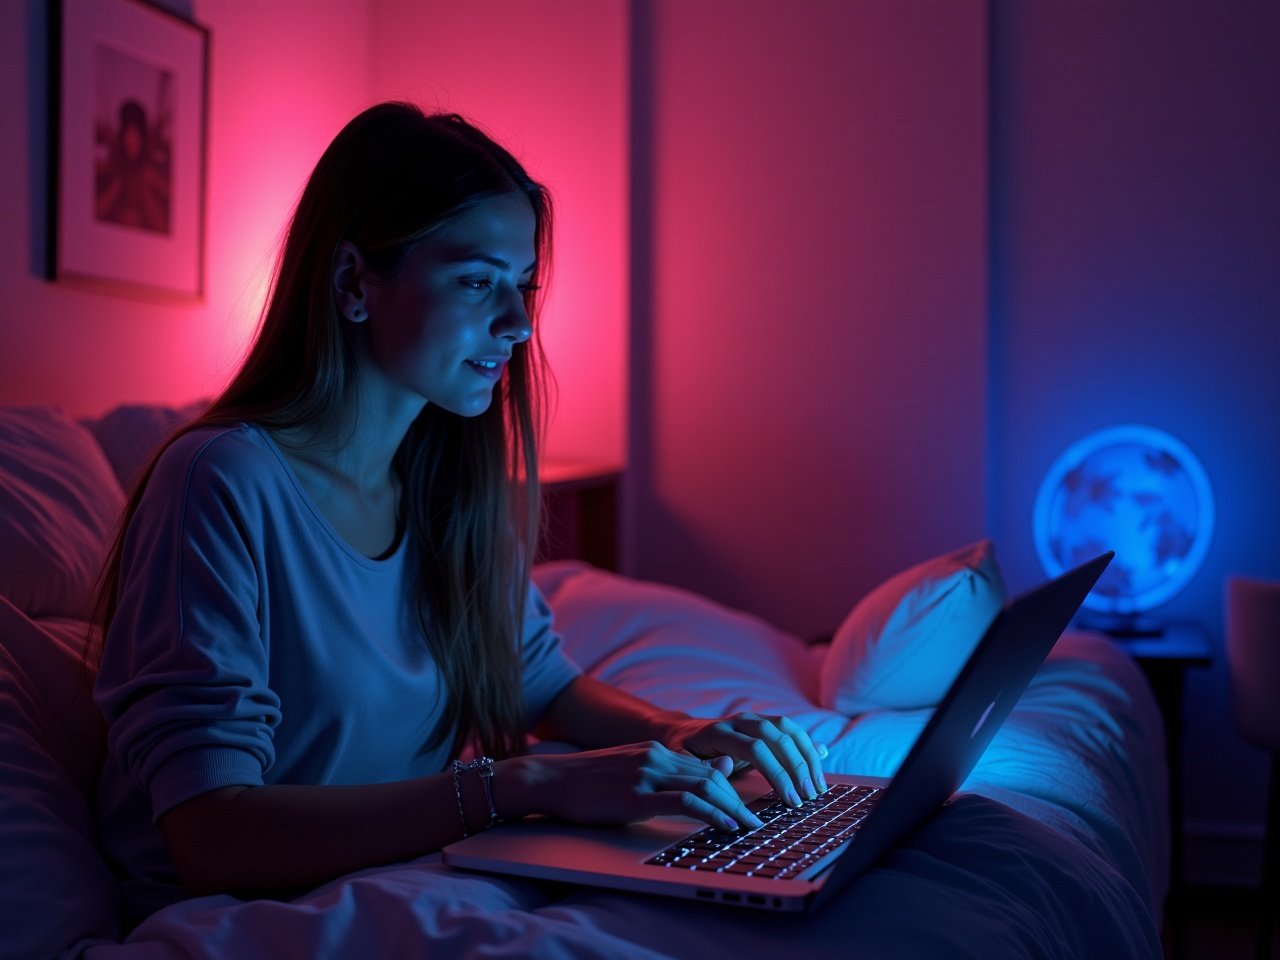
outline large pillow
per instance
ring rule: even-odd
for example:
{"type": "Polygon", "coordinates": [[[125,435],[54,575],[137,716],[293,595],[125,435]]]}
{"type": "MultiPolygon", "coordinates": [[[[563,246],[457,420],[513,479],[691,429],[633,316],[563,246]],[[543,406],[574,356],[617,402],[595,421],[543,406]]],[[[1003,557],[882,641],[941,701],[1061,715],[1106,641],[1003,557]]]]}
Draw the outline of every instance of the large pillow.
{"type": "Polygon", "coordinates": [[[86,621],[68,618],[43,618],[34,622],[8,601],[0,596],[0,645],[10,654],[37,695],[37,703],[44,715],[38,731],[43,748],[61,767],[86,798],[92,797],[106,752],[106,724],[92,697],[93,670],[87,666],[85,655],[89,640],[90,624],[86,621]]]}
{"type": "Polygon", "coordinates": [[[81,616],[87,611],[108,544],[123,506],[123,493],[110,466],[92,435],[53,406],[0,407],[0,594],[31,616],[81,616]]]}
{"type": "Polygon", "coordinates": [[[587,674],[662,707],[709,718],[741,711],[790,715],[822,742],[831,743],[847,725],[844,718],[815,708],[817,656],[804,642],[745,612],[734,610],[687,590],[610,573],[573,560],[536,566],[533,578],[551,607],[567,653],[587,674]]]}
{"type": "Polygon", "coordinates": [[[92,787],[103,752],[103,722],[89,699],[87,678],[81,682],[74,626],[65,622],[51,635],[0,597],[0,918],[0,957],[49,957],[80,954],[79,949],[92,942],[115,942],[121,933],[118,887],[95,844],[94,820],[84,792],[92,787]]]}
{"type": "Polygon", "coordinates": [[[183,407],[139,404],[120,405],[98,418],[86,418],[81,421],[92,433],[102,448],[124,491],[130,492],[143,469],[162,442],[180,427],[193,420],[209,406],[209,399],[201,399],[183,407]]]}
{"type": "Polygon", "coordinates": [[[835,634],[820,673],[819,700],[823,706],[851,715],[878,709],[912,709],[937,705],[1005,601],[1006,591],[990,540],[986,540],[929,560],[893,576],[861,599],[847,616],[835,634]]]}

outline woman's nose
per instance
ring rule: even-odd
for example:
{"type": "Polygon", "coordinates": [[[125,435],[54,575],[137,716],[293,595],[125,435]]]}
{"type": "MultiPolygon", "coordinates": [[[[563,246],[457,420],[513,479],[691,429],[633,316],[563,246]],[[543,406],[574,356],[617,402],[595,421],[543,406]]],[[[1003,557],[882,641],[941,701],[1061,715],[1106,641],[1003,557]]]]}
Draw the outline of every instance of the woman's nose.
{"type": "Polygon", "coordinates": [[[523,343],[531,337],[532,327],[525,304],[524,295],[517,290],[508,296],[505,307],[494,319],[491,330],[497,338],[509,340],[514,343],[523,343]]]}

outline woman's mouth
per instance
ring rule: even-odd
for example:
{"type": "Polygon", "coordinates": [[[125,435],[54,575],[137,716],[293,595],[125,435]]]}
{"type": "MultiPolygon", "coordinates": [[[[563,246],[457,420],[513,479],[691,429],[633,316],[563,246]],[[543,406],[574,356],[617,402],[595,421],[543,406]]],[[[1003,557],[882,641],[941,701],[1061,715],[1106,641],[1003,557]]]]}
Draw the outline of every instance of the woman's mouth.
{"type": "Polygon", "coordinates": [[[491,381],[495,381],[500,378],[505,367],[505,360],[481,359],[479,360],[467,360],[466,364],[479,375],[491,381]]]}

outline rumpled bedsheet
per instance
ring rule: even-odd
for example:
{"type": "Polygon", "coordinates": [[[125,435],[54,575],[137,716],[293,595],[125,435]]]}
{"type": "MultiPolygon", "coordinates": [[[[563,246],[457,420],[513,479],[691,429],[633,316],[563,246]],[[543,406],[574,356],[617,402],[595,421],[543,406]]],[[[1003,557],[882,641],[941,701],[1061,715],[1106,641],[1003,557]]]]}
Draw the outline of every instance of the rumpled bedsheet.
{"type": "Polygon", "coordinates": [[[126,944],[90,948],[90,958],[526,957],[565,958],[755,957],[880,958],[1156,958],[1161,956],[1156,932],[1141,897],[1109,864],[1055,830],[990,799],[969,794],[955,801],[904,845],[815,915],[758,914],[730,907],[459,874],[441,866],[435,854],[410,864],[365,871],[328,885],[292,903],[261,901],[242,903],[225,896],[198,898],[164,909],[136,929],[126,944]]]}
{"type": "MultiPolygon", "coordinates": [[[[616,958],[793,956],[857,958],[1160,958],[1157,928],[1167,882],[1168,836],[1163,739],[1158,715],[1142,676],[1126,655],[1100,636],[1068,633],[1060,642],[956,798],[894,852],[814,915],[774,915],[718,905],[455,872],[440,865],[438,855],[349,875],[290,902],[204,897],[173,905],[148,918],[121,943],[80,943],[71,953],[97,960],[155,958],[480,957],[616,958]]],[[[577,568],[557,567],[539,574],[567,646],[589,672],[660,704],[708,716],[734,710],[789,714],[829,747],[829,770],[892,775],[929,716],[929,710],[880,711],[847,718],[813,705],[821,651],[755,620],[671,590],[577,568]]]]}

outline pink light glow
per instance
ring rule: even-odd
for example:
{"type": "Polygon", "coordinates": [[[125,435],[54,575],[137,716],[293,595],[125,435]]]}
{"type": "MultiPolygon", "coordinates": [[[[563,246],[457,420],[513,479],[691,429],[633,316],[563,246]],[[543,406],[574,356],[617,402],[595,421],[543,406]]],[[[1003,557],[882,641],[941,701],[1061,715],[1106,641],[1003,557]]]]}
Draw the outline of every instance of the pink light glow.
{"type": "Polygon", "coordinates": [[[554,274],[547,292],[541,337],[559,388],[559,401],[546,446],[549,457],[622,462],[625,437],[628,224],[627,219],[627,5],[619,0],[543,0],[535,5],[519,0],[487,0],[482,21],[474,5],[384,0],[376,4],[372,38],[374,99],[408,98],[430,109],[454,110],[469,117],[506,145],[551,190],[556,207],[554,274]]]}
{"type": "Polygon", "coordinates": [[[208,192],[208,252],[210,276],[217,279],[216,310],[201,327],[200,350],[213,360],[219,382],[232,371],[255,333],[281,238],[305,179],[334,133],[364,105],[367,58],[365,43],[351,41],[367,33],[368,4],[352,0],[308,6],[304,17],[297,4],[263,4],[245,0],[221,0],[198,12],[209,17],[214,37],[211,71],[211,156],[208,192]]]}

